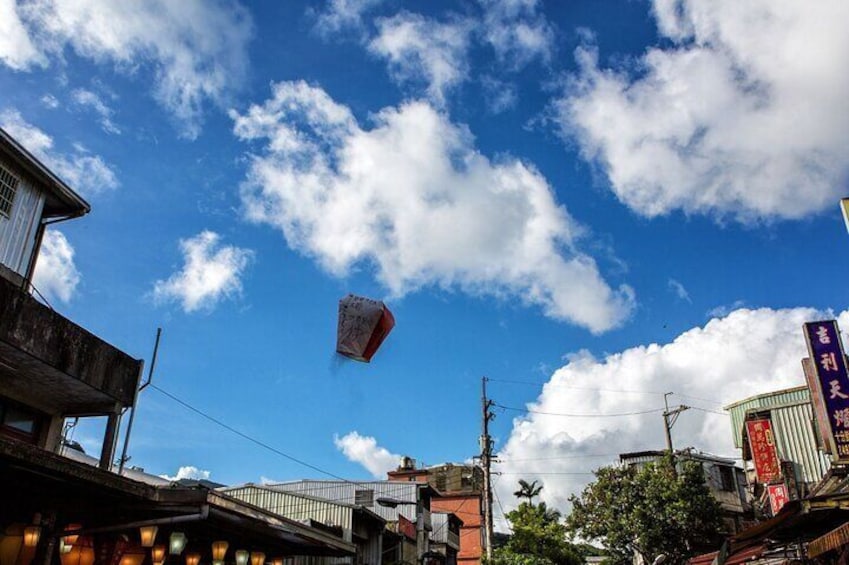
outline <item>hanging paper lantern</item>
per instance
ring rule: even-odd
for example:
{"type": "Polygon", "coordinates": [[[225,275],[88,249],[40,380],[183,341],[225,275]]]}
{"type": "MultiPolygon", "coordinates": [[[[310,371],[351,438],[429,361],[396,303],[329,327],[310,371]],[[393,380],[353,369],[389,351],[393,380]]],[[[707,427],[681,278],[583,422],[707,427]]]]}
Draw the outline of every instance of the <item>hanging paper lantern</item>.
{"type": "Polygon", "coordinates": [[[394,317],[383,302],[350,294],[339,301],[337,340],[337,353],[355,360],[369,362],[395,324],[394,317]]]}

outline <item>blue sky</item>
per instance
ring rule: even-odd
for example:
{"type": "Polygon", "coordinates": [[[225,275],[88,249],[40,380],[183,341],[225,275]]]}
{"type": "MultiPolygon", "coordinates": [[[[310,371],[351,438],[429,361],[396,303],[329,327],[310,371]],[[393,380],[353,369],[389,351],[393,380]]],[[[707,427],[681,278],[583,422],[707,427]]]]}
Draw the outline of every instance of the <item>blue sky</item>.
{"type": "MultiPolygon", "coordinates": [[[[849,73],[843,61],[849,42],[840,25],[849,15],[845,2],[656,0],[555,2],[504,0],[409,3],[387,0],[336,0],[314,3],[27,1],[2,0],[0,12],[0,123],[92,203],[92,214],[50,230],[35,283],[59,311],[136,357],[149,358],[157,326],[164,332],[154,383],[168,393],[275,449],[333,474],[354,479],[381,475],[403,453],[427,464],[466,460],[478,451],[481,376],[490,377],[489,394],[500,406],[493,427],[501,460],[497,492],[505,509],[517,478],[542,479],[548,501],[559,506],[618,452],[663,447],[662,392],[696,408],[680,416],[675,443],[734,456],[723,403],[803,382],[799,362],[804,353],[801,322],[815,317],[844,317],[847,236],[838,208],[849,174],[849,73]],[[334,357],[337,300],[350,292],[386,300],[398,324],[370,365],[334,357]]],[[[227,484],[322,475],[224,430],[153,388],[142,393],[131,445],[132,463],[156,474],[199,474],[227,484]]],[[[87,422],[74,433],[87,445],[95,444],[99,424],[87,422]]]]}

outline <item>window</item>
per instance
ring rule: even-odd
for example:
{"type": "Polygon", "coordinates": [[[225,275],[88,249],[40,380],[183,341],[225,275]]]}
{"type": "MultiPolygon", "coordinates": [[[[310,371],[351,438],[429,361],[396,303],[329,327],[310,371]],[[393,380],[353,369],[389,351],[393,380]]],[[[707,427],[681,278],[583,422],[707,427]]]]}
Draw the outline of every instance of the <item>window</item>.
{"type": "Polygon", "coordinates": [[[369,507],[373,507],[374,490],[356,490],[354,504],[369,507]]]}
{"type": "Polygon", "coordinates": [[[10,216],[19,180],[7,169],[0,165],[0,215],[8,217],[10,216]]]}
{"type": "Polygon", "coordinates": [[[31,443],[36,443],[42,417],[37,413],[28,409],[22,405],[0,398],[0,435],[3,435],[31,443]]]}
{"type": "Polygon", "coordinates": [[[719,466],[718,468],[721,482],[720,485],[721,490],[726,491],[733,492],[736,488],[734,477],[734,469],[730,467],[723,466],[719,466]]]}

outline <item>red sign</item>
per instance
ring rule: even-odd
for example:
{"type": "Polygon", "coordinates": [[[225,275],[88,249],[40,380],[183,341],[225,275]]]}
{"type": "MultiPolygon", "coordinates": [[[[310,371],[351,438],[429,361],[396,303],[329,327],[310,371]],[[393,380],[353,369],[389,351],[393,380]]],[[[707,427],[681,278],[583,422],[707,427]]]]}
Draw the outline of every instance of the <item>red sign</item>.
{"type": "Polygon", "coordinates": [[[785,484],[777,484],[775,485],[768,485],[767,487],[772,513],[774,517],[781,509],[789,500],[789,495],[788,490],[785,484]]]}
{"type": "Polygon", "coordinates": [[[416,524],[399,514],[398,517],[398,527],[399,533],[403,534],[408,538],[412,540],[417,540],[416,524]]]}
{"type": "Polygon", "coordinates": [[[781,473],[779,461],[769,418],[746,421],[746,428],[753,461],[758,482],[769,484],[781,479],[781,473]]]}

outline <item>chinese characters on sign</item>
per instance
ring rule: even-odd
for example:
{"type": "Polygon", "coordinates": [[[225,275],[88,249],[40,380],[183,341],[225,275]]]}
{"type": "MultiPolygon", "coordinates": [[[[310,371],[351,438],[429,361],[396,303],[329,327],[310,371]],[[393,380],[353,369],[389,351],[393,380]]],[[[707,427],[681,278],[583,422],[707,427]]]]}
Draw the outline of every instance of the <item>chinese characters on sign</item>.
{"type": "Polygon", "coordinates": [[[818,384],[817,389],[811,388],[812,395],[818,395],[824,404],[828,429],[821,430],[822,434],[830,440],[836,462],[849,462],[849,376],[836,321],[832,320],[808,323],[804,326],[810,357],[816,373],[818,384]]]}
{"type": "Polygon", "coordinates": [[[788,501],[789,497],[787,488],[785,484],[778,484],[774,485],[768,485],[767,487],[772,513],[774,517],[788,501]]]}
{"type": "Polygon", "coordinates": [[[758,482],[769,484],[781,479],[781,470],[769,418],[746,421],[746,428],[752,457],[758,482]]]}

